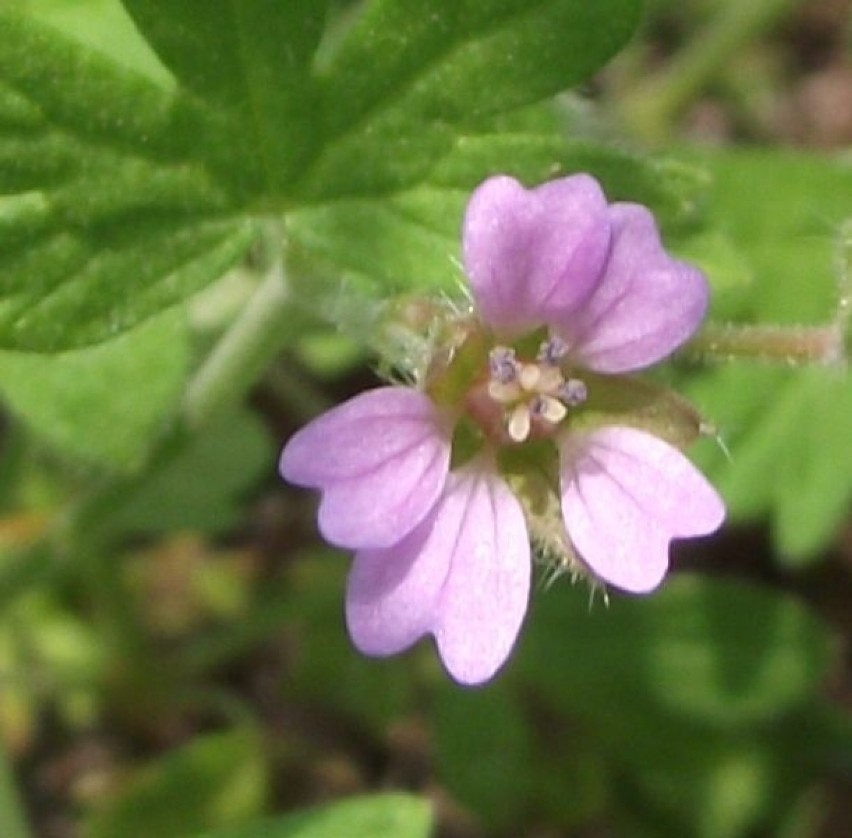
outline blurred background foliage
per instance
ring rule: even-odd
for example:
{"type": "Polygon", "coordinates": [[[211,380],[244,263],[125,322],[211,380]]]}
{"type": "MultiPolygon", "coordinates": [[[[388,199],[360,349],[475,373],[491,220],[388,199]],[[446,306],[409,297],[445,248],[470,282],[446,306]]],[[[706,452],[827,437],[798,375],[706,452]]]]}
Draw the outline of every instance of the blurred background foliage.
{"type": "Polygon", "coordinates": [[[280,484],[274,469],[280,443],[303,421],[375,380],[374,367],[398,364],[401,348],[380,327],[390,294],[456,289],[459,217],[470,189],[490,172],[510,171],[531,183],[578,168],[596,173],[611,196],[652,205],[674,250],[704,266],[714,286],[713,317],[721,323],[845,326],[852,283],[852,71],[849,0],[653,0],[642,15],[634,0],[540,2],[518,17],[511,2],[405,4],[252,0],[241,24],[247,51],[235,58],[225,0],[195,7],[170,0],[22,0],[0,6],[0,467],[0,834],[5,838],[424,836],[838,836],[848,834],[852,740],[848,646],[852,624],[852,381],[842,364],[802,367],[767,360],[709,363],[696,350],[661,373],[701,407],[731,454],[708,438],[694,452],[730,504],[725,534],[674,550],[676,573],[654,597],[590,602],[588,591],[563,579],[539,585],[519,648],[495,683],[471,692],[449,683],[428,646],[388,662],[363,659],[350,647],[341,618],[347,559],[317,541],[311,497],[280,484]],[[316,45],[321,85],[306,71],[316,45]]]}

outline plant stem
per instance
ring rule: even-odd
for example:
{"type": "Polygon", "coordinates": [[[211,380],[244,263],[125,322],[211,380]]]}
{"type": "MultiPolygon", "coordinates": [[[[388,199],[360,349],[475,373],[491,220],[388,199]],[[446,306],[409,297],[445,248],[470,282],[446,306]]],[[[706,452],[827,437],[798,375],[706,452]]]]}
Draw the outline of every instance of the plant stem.
{"type": "Polygon", "coordinates": [[[836,324],[812,327],[750,326],[708,324],[685,348],[685,354],[707,360],[753,359],[795,366],[806,364],[839,365],[845,362],[842,329],[836,324]]]}
{"type": "Polygon", "coordinates": [[[194,430],[206,423],[224,408],[235,403],[254,383],[257,377],[281,345],[289,312],[289,294],[283,267],[279,241],[267,243],[276,248],[265,276],[239,316],[212,351],[188,385],[182,408],[182,418],[189,429],[194,430]]]}

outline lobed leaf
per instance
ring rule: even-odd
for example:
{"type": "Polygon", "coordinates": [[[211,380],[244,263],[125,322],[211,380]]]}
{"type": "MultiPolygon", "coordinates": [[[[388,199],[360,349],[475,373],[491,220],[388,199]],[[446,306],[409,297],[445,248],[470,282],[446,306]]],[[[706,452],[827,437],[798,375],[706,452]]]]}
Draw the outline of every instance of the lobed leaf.
{"type": "Polygon", "coordinates": [[[179,93],[163,91],[149,80],[58,36],[55,31],[8,10],[0,10],[0,234],[0,347],[29,352],[59,352],[106,340],[179,302],[220,275],[244,254],[255,235],[252,223],[234,214],[237,174],[219,178],[223,165],[220,156],[240,153],[223,122],[179,93]]]}
{"type": "Polygon", "coordinates": [[[42,234],[36,241],[7,253],[4,273],[0,278],[0,346],[28,351],[54,352],[101,342],[180,302],[222,274],[244,254],[256,235],[252,223],[237,220],[179,221],[165,219],[159,222],[99,226],[89,231],[51,230],[42,234]]]}
{"type": "Polygon", "coordinates": [[[325,24],[326,0],[208,0],[202,4],[175,0],[122,0],[126,8],[166,66],[185,88],[203,99],[229,109],[252,136],[253,153],[260,156],[269,187],[284,187],[312,154],[316,145],[314,118],[316,111],[310,65],[325,24]]]}
{"type": "Polygon", "coordinates": [[[625,43],[639,20],[639,0],[485,0],[427,0],[413,5],[403,0],[375,0],[369,3],[318,77],[318,98],[325,146],[297,190],[310,200],[400,188],[422,180],[432,165],[451,149],[457,132],[479,125],[483,119],[544,99],[577,83],[603,64],[625,43]]]}

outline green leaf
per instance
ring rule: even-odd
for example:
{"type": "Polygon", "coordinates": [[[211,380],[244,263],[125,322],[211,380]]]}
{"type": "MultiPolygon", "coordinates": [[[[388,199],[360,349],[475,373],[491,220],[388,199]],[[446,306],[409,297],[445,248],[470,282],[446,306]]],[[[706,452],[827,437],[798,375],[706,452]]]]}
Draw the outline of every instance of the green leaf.
{"type": "Polygon", "coordinates": [[[250,222],[208,221],[191,223],[160,222],[113,227],[78,236],[66,230],[52,233],[6,257],[5,267],[10,272],[0,280],[0,346],[38,352],[54,352],[93,344],[110,338],[186,299],[225,271],[242,256],[255,237],[255,228],[250,222]]]}
{"type": "Polygon", "coordinates": [[[220,275],[245,253],[255,234],[253,224],[234,215],[236,184],[251,167],[233,165],[234,158],[241,159],[242,146],[224,123],[181,94],[164,91],[149,80],[60,37],[55,30],[0,9],[0,229],[4,243],[0,261],[0,347],[35,352],[56,352],[106,340],[175,304],[220,275]]]}
{"type": "MultiPolygon", "coordinates": [[[[691,378],[686,393],[718,429],[731,453],[730,462],[718,452],[706,452],[703,462],[721,488],[734,519],[770,514],[778,547],[787,561],[801,563],[816,555],[829,540],[847,514],[852,493],[852,449],[849,445],[849,418],[852,407],[852,378],[846,368],[782,370],[740,361],[735,369],[723,367],[691,378]]],[[[852,165],[788,152],[731,152],[711,156],[707,161],[716,178],[707,209],[710,222],[724,234],[722,259],[730,261],[729,248],[735,247],[742,269],[753,278],[749,284],[733,282],[721,291],[720,310],[754,322],[809,325],[833,322],[839,311],[838,271],[850,269],[837,264],[838,229],[852,213],[852,165]]]]}
{"type": "Polygon", "coordinates": [[[428,0],[414,4],[401,0],[373,0],[364,10],[319,77],[319,105],[323,111],[325,146],[298,191],[312,199],[384,191],[419,181],[452,146],[457,131],[477,126],[482,120],[549,97],[578,82],[599,67],[625,43],[639,20],[640,3],[636,0],[471,0],[428,0]]]}
{"type": "Polygon", "coordinates": [[[15,414],[25,421],[39,437],[61,453],[115,471],[131,471],[141,466],[157,434],[163,430],[165,417],[175,405],[180,394],[189,363],[188,336],[182,314],[168,312],[114,339],[92,347],[51,355],[0,351],[0,395],[15,414]],[[144,382],[144,395],[140,394],[139,382],[144,382]]]}
{"type": "Polygon", "coordinates": [[[269,437],[259,421],[248,411],[238,411],[221,417],[203,430],[194,434],[176,457],[158,466],[132,489],[131,494],[109,517],[109,528],[133,532],[146,531],[195,530],[218,532],[230,526],[240,514],[242,496],[264,471],[270,470],[274,457],[269,437]]]}
{"type": "Polygon", "coordinates": [[[316,148],[315,107],[310,64],[324,27],[326,7],[324,0],[211,0],[199,5],[180,0],[122,0],[127,9],[162,60],[186,88],[202,98],[231,109],[253,137],[254,153],[261,155],[269,186],[284,186],[316,148]]]}
{"type": "Polygon", "coordinates": [[[848,443],[849,419],[852,414],[852,380],[844,370],[817,368],[793,372],[761,369],[740,368],[715,375],[691,387],[692,396],[706,407],[720,427],[734,458],[730,462],[716,451],[706,450],[704,462],[723,494],[735,519],[745,519],[771,510],[775,537],[783,558],[797,564],[815,555],[817,550],[830,540],[847,513],[852,496],[852,452],[848,443]],[[747,420],[736,421],[745,412],[747,420]]]}
{"type": "Polygon", "coordinates": [[[684,575],[673,577],[654,599],[613,598],[608,607],[601,604],[589,610],[587,595],[583,591],[555,589],[537,601],[520,666],[554,697],[584,715],[601,721],[616,716],[639,722],[649,710],[713,726],[745,726],[777,717],[811,697],[829,666],[832,649],[827,632],[815,616],[791,598],[748,585],[684,575]]]}
{"type": "Polygon", "coordinates": [[[19,0],[18,5],[35,18],[56,27],[64,34],[76,38],[87,46],[102,52],[121,64],[145,74],[163,86],[174,87],[174,79],[157,58],[140,34],[121,4],[115,0],[19,0]]]}
{"type": "Polygon", "coordinates": [[[202,838],[339,838],[378,838],[382,836],[397,838],[427,838],[431,833],[432,818],[429,803],[424,799],[401,793],[388,793],[352,798],[309,810],[243,827],[207,833],[202,838]]]}
{"type": "Polygon", "coordinates": [[[108,799],[105,806],[87,819],[81,831],[85,838],[179,838],[229,822],[240,822],[260,814],[266,794],[266,767],[260,739],[254,731],[240,730],[232,732],[204,736],[154,762],[132,775],[126,786],[108,799]]]}
{"type": "Polygon", "coordinates": [[[459,801],[475,812],[493,829],[504,828],[519,821],[528,806],[536,785],[536,764],[531,734],[520,704],[504,689],[497,687],[475,692],[461,692],[453,685],[438,691],[429,705],[436,727],[435,744],[438,751],[441,778],[459,801]]]}
{"type": "Polygon", "coordinates": [[[852,164],[840,160],[779,151],[738,151],[709,155],[704,162],[714,176],[707,207],[708,222],[723,230],[737,246],[755,278],[751,300],[756,314],[765,320],[797,324],[823,322],[836,312],[835,236],[842,222],[852,214],[852,164]]]}
{"type": "MultiPolygon", "coordinates": [[[[282,688],[289,695],[356,718],[377,736],[381,735],[391,720],[398,717],[413,700],[414,681],[411,676],[411,666],[418,658],[403,657],[382,661],[366,658],[354,648],[342,624],[341,605],[348,563],[329,549],[299,557],[288,578],[291,622],[288,629],[297,640],[291,664],[282,688]]],[[[431,650],[423,650],[429,665],[436,665],[431,650]]]]}
{"type": "Polygon", "coordinates": [[[0,86],[1,96],[0,126],[22,132],[4,134],[4,139],[33,139],[27,132],[56,133],[82,141],[97,141],[114,151],[131,151],[146,160],[176,160],[188,155],[201,137],[175,131],[181,127],[208,134],[215,129],[204,114],[178,94],[165,91],[145,77],[122,67],[62,36],[53,28],[4,8],[0,12],[0,86]]]}
{"type": "Polygon", "coordinates": [[[620,718],[600,730],[606,751],[619,776],[621,796],[637,822],[621,825],[620,833],[634,835],[689,835],[698,838],[738,838],[744,835],[779,835],[778,822],[785,807],[778,801],[792,801],[817,780],[818,770],[811,757],[817,749],[803,732],[813,733],[805,715],[790,717],[771,725],[743,731],[709,731],[698,726],[679,723],[667,715],[648,713],[641,725],[623,724],[620,718]]]}

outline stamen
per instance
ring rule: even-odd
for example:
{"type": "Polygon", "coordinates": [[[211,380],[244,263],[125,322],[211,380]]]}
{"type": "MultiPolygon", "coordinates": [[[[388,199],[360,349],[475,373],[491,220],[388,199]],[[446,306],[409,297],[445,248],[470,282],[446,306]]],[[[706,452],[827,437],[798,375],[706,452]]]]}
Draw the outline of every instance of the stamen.
{"type": "Polygon", "coordinates": [[[553,334],[549,339],[541,344],[538,353],[537,360],[550,366],[557,366],[563,357],[568,353],[569,349],[567,343],[557,336],[553,334]]]}
{"type": "Polygon", "coordinates": [[[541,373],[540,378],[535,388],[537,392],[548,394],[557,394],[564,382],[562,374],[558,367],[550,366],[540,367],[541,373]]]}
{"type": "Polygon", "coordinates": [[[567,407],[560,400],[548,395],[539,395],[533,401],[530,408],[534,416],[540,417],[550,423],[555,425],[562,421],[568,413],[567,407]]]}
{"type": "Polygon", "coordinates": [[[507,431],[510,438],[514,441],[518,443],[525,441],[529,435],[531,427],[531,421],[530,410],[526,404],[521,403],[515,406],[511,413],[507,426],[507,431]]]}
{"type": "Polygon", "coordinates": [[[505,383],[494,380],[488,383],[487,388],[488,394],[492,400],[502,404],[508,404],[518,400],[523,394],[520,384],[516,381],[505,383]]]}
{"type": "Polygon", "coordinates": [[[517,361],[514,349],[498,346],[489,351],[489,371],[491,380],[498,383],[506,384],[516,380],[518,372],[519,365],[517,361]]]}
{"type": "Polygon", "coordinates": [[[536,364],[525,364],[521,366],[519,378],[521,386],[524,390],[531,391],[536,388],[540,380],[542,373],[542,369],[536,364]]]}
{"type": "Polygon", "coordinates": [[[587,386],[582,380],[574,378],[570,378],[561,387],[558,394],[562,402],[569,407],[575,407],[582,403],[586,400],[588,393],[587,386]]]}

